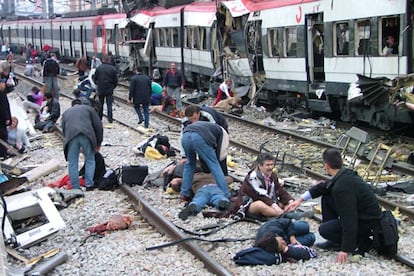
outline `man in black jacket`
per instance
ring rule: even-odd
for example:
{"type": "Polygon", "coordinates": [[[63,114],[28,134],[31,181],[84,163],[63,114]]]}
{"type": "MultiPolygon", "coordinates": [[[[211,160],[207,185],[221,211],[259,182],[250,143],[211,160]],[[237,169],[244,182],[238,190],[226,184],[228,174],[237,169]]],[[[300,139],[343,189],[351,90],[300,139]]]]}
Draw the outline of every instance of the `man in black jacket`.
{"type": "Polygon", "coordinates": [[[47,55],[47,58],[43,65],[43,75],[45,83],[46,89],[45,93],[52,93],[53,97],[59,100],[59,90],[57,78],[60,72],[60,68],[55,55],[56,54],[52,53],[47,55]]]}
{"type": "Polygon", "coordinates": [[[366,182],[354,171],[343,167],[340,151],[333,149],[326,149],[323,154],[324,167],[327,173],[332,176],[332,179],[326,182],[321,182],[317,184],[295,201],[289,205],[288,210],[296,209],[302,201],[321,196],[322,214],[323,221],[319,228],[320,235],[327,240],[327,242],[316,245],[323,249],[334,248],[340,249],[335,262],[344,263],[348,262],[348,253],[354,253],[363,254],[370,249],[372,242],[371,237],[374,229],[378,226],[382,213],[376,197],[366,182]]]}
{"type": "Polygon", "coordinates": [[[129,103],[133,102],[134,108],[138,116],[139,121],[138,124],[141,124],[144,120],[144,127],[147,128],[149,127],[149,107],[151,99],[152,88],[151,87],[151,81],[148,76],[145,75],[137,69],[135,75],[131,78],[130,85],[129,93],[128,102],[129,103]],[[141,110],[141,105],[143,109],[144,116],[142,115],[141,110]]]}
{"type": "Polygon", "coordinates": [[[102,59],[102,64],[98,67],[96,69],[93,79],[97,86],[97,94],[99,98],[100,106],[99,116],[102,120],[103,114],[103,106],[106,98],[108,119],[108,123],[113,123],[112,105],[113,101],[113,91],[118,84],[118,75],[117,70],[115,66],[111,65],[109,59],[106,54],[102,59]]]}
{"type": "MultiPolygon", "coordinates": [[[[10,108],[6,92],[5,93],[6,86],[5,82],[0,82],[0,138],[5,142],[6,142],[8,138],[8,134],[7,127],[11,122],[11,115],[10,108]]],[[[0,144],[0,157],[4,159],[7,155],[7,148],[2,144],[0,144]]]]}
{"type": "Polygon", "coordinates": [[[40,114],[37,115],[35,119],[35,128],[40,130],[44,132],[53,132],[54,128],[54,126],[56,123],[61,114],[60,105],[57,99],[53,97],[53,94],[49,92],[46,92],[44,96],[47,102],[45,106],[41,108],[40,112],[44,112],[43,111],[46,106],[50,115],[46,120],[42,121],[40,119],[40,114]]]}

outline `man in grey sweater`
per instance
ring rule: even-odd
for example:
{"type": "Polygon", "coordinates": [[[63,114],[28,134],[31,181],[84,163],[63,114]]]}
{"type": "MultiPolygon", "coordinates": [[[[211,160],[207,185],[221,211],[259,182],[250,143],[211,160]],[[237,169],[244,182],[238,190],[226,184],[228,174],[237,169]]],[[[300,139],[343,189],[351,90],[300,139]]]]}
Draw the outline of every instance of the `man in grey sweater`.
{"type": "Polygon", "coordinates": [[[78,166],[80,150],[82,149],[82,151],[85,157],[85,170],[86,190],[92,190],[94,183],[93,179],[95,170],[95,152],[99,151],[103,138],[103,129],[101,120],[95,110],[90,105],[82,105],[80,100],[77,99],[72,102],[72,107],[65,111],[62,116],[62,128],[64,136],[64,149],[65,157],[69,164],[68,165],[69,176],[73,189],[80,189],[78,166]]]}

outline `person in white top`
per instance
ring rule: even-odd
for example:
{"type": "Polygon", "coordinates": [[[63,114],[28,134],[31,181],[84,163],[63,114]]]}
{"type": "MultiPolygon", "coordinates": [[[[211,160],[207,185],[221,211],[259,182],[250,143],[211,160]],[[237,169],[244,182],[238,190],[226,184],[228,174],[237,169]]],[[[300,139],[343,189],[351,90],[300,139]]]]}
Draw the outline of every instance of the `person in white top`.
{"type": "Polygon", "coordinates": [[[98,66],[102,64],[101,60],[95,56],[93,56],[91,60],[90,68],[92,69],[96,69],[98,66]]]}
{"type": "Polygon", "coordinates": [[[232,81],[231,79],[227,79],[222,83],[221,83],[218,89],[217,97],[216,98],[213,105],[214,107],[222,98],[224,93],[227,99],[228,98],[233,97],[233,94],[231,90],[232,86],[232,81]]]}

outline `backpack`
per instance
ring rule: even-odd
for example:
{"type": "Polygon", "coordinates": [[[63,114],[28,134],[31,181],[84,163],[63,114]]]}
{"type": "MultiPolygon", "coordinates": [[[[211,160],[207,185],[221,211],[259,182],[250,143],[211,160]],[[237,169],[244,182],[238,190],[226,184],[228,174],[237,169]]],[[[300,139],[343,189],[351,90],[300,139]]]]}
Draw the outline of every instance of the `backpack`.
{"type": "Polygon", "coordinates": [[[272,254],[259,247],[251,247],[253,248],[249,248],[239,251],[233,258],[236,264],[241,265],[269,265],[280,264],[282,261],[282,256],[279,254],[272,254]]]}
{"type": "Polygon", "coordinates": [[[108,169],[101,180],[99,181],[97,186],[99,190],[110,191],[112,191],[118,188],[119,186],[120,171],[121,171],[119,167],[118,169],[112,170],[113,169],[108,169]]]}
{"type": "Polygon", "coordinates": [[[374,236],[374,246],[380,256],[381,255],[388,257],[392,257],[396,255],[398,251],[398,244],[399,238],[397,221],[390,210],[384,210],[378,228],[374,236]]]}

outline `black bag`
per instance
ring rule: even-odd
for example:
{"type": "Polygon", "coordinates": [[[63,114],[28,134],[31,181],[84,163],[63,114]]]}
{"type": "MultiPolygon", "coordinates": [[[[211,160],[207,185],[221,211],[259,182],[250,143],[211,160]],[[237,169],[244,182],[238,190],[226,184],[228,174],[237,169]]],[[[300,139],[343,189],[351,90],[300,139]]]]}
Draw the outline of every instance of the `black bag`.
{"type": "Polygon", "coordinates": [[[27,100],[31,102],[36,103],[36,100],[30,95],[28,95],[27,98],[27,100]]]}
{"type": "Polygon", "coordinates": [[[107,170],[102,179],[98,184],[98,188],[99,190],[112,191],[118,188],[119,186],[120,169],[119,168],[114,170],[111,169],[107,170]]]}
{"type": "Polygon", "coordinates": [[[134,166],[122,166],[122,183],[130,186],[137,185],[142,185],[145,178],[148,174],[148,166],[141,166],[138,165],[134,166]]]}
{"type": "Polygon", "coordinates": [[[253,248],[249,248],[239,251],[233,258],[234,262],[239,265],[269,265],[280,264],[282,261],[282,256],[279,254],[272,254],[259,247],[251,247],[253,248]]]}
{"type": "Polygon", "coordinates": [[[392,257],[397,254],[398,250],[398,244],[399,238],[398,229],[398,225],[397,221],[390,210],[384,210],[380,221],[379,226],[374,236],[374,245],[378,253],[379,254],[388,257],[392,257]]]}

